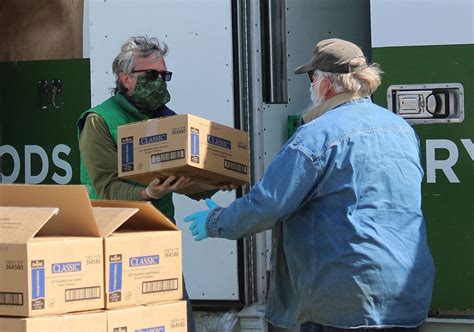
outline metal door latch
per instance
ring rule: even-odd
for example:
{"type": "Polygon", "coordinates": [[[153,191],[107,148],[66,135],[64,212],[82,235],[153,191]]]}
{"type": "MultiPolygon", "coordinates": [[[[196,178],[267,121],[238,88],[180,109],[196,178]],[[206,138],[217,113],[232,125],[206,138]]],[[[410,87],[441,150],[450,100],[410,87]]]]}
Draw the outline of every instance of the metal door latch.
{"type": "Polygon", "coordinates": [[[401,116],[411,123],[421,123],[425,124],[436,123],[461,123],[464,119],[464,99],[463,86],[458,83],[447,83],[445,84],[397,85],[390,85],[387,91],[387,104],[389,109],[393,112],[401,116]]]}

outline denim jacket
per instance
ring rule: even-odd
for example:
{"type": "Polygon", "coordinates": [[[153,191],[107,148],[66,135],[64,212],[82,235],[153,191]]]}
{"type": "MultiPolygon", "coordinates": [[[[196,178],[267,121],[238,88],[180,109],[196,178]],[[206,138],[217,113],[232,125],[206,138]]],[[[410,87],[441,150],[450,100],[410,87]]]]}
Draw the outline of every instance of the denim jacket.
{"type": "Polygon", "coordinates": [[[402,118],[374,104],[367,98],[360,98],[341,104],[301,127],[283,147],[266,170],[263,177],[248,194],[236,200],[226,208],[212,209],[206,223],[209,236],[236,239],[254,233],[273,228],[272,267],[266,317],[275,326],[288,327],[307,321],[342,328],[369,327],[415,327],[420,325],[426,317],[431,299],[434,271],[433,261],[427,244],[424,220],[421,209],[421,186],[423,171],[420,165],[419,144],[415,132],[402,118]]]}

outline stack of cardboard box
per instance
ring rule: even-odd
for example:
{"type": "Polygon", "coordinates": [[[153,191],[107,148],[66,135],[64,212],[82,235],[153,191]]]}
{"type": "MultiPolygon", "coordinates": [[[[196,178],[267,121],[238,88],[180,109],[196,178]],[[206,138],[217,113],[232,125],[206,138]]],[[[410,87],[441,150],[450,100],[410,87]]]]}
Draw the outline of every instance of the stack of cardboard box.
{"type": "Polygon", "coordinates": [[[150,204],[141,202],[101,201],[89,201],[85,187],[76,185],[59,186],[53,185],[8,185],[2,184],[0,191],[0,331],[108,331],[113,332],[136,331],[187,331],[186,302],[182,300],[182,259],[181,232],[163,215],[150,204]]]}

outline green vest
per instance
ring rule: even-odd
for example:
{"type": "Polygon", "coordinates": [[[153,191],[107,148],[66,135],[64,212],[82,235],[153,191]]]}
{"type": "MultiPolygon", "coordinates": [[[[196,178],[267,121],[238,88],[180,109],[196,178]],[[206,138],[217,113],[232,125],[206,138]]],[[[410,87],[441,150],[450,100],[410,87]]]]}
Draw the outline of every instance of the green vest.
{"type": "MultiPolygon", "coordinates": [[[[117,145],[117,127],[126,124],[149,119],[148,116],[140,112],[128,102],[124,96],[120,94],[116,94],[97,106],[83,113],[79,119],[77,124],[79,137],[84,125],[86,117],[91,113],[95,113],[101,117],[106,123],[109,129],[109,131],[116,145],[117,145]]],[[[172,221],[175,222],[174,217],[174,206],[172,200],[172,193],[170,193],[158,200],[152,200],[153,205],[172,221]]],[[[82,154],[80,155],[80,175],[81,183],[87,187],[90,199],[100,199],[92,184],[86,169],[82,154]]],[[[126,181],[142,187],[145,187],[143,185],[130,181],[126,181]]]]}

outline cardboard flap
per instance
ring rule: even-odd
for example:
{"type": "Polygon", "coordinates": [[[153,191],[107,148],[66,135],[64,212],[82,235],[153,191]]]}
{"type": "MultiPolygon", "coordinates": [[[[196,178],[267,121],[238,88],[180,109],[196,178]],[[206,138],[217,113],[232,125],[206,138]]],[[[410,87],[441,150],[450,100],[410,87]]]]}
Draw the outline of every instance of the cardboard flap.
{"type": "Polygon", "coordinates": [[[100,235],[93,215],[91,206],[85,186],[79,185],[39,185],[17,184],[0,184],[0,206],[35,207],[55,207],[59,208],[59,213],[50,220],[38,233],[38,235],[67,236],[88,236],[99,237],[100,235]]]}
{"type": "Polygon", "coordinates": [[[107,200],[92,200],[91,203],[93,207],[104,207],[127,208],[134,208],[140,210],[133,215],[118,228],[120,229],[143,230],[179,230],[176,225],[175,225],[164,215],[149,202],[131,201],[107,200]]]}
{"type": "Polygon", "coordinates": [[[8,207],[0,206],[0,243],[16,244],[28,242],[52,217],[58,214],[59,209],[50,207],[38,208],[8,207]]]}
{"type": "Polygon", "coordinates": [[[100,235],[103,237],[107,237],[121,226],[121,225],[140,210],[137,208],[124,208],[102,207],[92,207],[93,214],[97,223],[100,235]]]}

